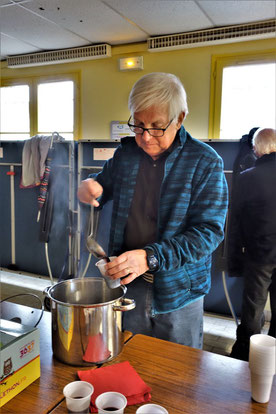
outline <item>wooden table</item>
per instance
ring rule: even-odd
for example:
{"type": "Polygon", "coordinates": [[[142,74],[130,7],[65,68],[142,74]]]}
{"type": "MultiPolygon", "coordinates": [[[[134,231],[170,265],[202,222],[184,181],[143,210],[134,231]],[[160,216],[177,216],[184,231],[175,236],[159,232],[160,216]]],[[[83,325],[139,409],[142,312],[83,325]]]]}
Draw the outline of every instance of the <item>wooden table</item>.
{"type": "MultiPolygon", "coordinates": [[[[141,335],[135,335],[124,347],[122,353],[109,364],[128,360],[142,378],[152,389],[152,402],[162,405],[172,414],[235,414],[276,414],[276,382],[274,381],[270,402],[266,404],[259,404],[252,401],[250,391],[250,375],[247,362],[241,361],[204,351],[199,350],[141,335]]],[[[76,373],[78,369],[86,370],[86,367],[75,367],[64,364],[54,359],[52,355],[50,327],[50,314],[45,313],[39,325],[41,337],[41,378],[36,381],[1,408],[1,413],[45,413],[58,414],[67,413],[62,391],[65,384],[76,379],[76,373]]],[[[135,413],[139,405],[126,407],[125,414],[135,413]]]]}

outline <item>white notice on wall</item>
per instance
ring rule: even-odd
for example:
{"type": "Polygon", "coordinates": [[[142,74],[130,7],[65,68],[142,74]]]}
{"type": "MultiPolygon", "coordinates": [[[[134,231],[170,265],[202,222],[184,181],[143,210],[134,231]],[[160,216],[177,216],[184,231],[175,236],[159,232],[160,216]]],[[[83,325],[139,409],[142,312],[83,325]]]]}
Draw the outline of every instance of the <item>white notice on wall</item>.
{"type": "Polygon", "coordinates": [[[93,159],[96,160],[107,160],[113,157],[114,153],[116,149],[117,148],[94,148],[93,151],[93,159]]]}
{"type": "Polygon", "coordinates": [[[130,129],[126,121],[111,121],[110,125],[111,129],[111,140],[120,141],[121,138],[128,136],[135,136],[135,135],[130,129]]]}

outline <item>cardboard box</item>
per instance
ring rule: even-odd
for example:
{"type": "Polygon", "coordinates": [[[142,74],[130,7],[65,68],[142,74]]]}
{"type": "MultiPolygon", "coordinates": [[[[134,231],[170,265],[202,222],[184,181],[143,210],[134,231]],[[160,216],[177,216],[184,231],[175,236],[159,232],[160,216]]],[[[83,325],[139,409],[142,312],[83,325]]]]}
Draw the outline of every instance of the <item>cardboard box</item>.
{"type": "Polygon", "coordinates": [[[2,319],[0,319],[0,408],[35,380],[40,377],[40,356],[39,335],[39,331],[37,328],[26,326],[13,322],[2,319]]]}

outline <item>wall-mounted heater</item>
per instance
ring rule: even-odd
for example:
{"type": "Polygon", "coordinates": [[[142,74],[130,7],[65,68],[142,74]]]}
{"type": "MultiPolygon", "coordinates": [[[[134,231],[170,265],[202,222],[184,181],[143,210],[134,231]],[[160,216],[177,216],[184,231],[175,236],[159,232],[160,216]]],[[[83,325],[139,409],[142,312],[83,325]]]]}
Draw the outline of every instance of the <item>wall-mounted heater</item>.
{"type": "Polygon", "coordinates": [[[49,51],[30,54],[20,55],[9,57],[7,59],[7,66],[10,68],[15,68],[37,66],[74,62],[86,60],[98,59],[111,57],[111,46],[107,44],[101,44],[99,45],[94,45],[82,47],[66,49],[49,51]]]}
{"type": "Polygon", "coordinates": [[[177,34],[152,37],[148,39],[148,51],[153,52],[163,51],[206,46],[217,44],[230,43],[275,37],[276,29],[276,19],[238,25],[228,26],[189,32],[177,34]]]}

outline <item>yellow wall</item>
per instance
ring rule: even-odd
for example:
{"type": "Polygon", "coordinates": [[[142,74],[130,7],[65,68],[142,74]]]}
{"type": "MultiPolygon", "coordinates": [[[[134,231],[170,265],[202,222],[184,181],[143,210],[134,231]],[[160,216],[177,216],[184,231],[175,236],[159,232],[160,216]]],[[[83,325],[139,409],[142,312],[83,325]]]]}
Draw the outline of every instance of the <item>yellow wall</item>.
{"type": "Polygon", "coordinates": [[[34,76],[41,76],[72,72],[79,74],[80,85],[80,112],[79,139],[110,139],[110,121],[116,120],[125,121],[129,118],[127,103],[128,95],[134,82],[144,74],[155,71],[173,72],[182,80],[188,96],[189,114],[185,122],[186,129],[196,138],[208,138],[208,132],[211,59],[213,54],[232,54],[270,49],[275,47],[275,39],[265,39],[256,41],[242,42],[234,44],[228,44],[155,53],[148,52],[146,43],[118,46],[112,47],[112,57],[110,58],[65,64],[51,65],[40,67],[13,69],[7,68],[5,61],[1,65],[1,78],[18,78],[34,76]],[[144,61],[144,71],[119,72],[118,67],[118,58],[142,54],[144,61]]]}

